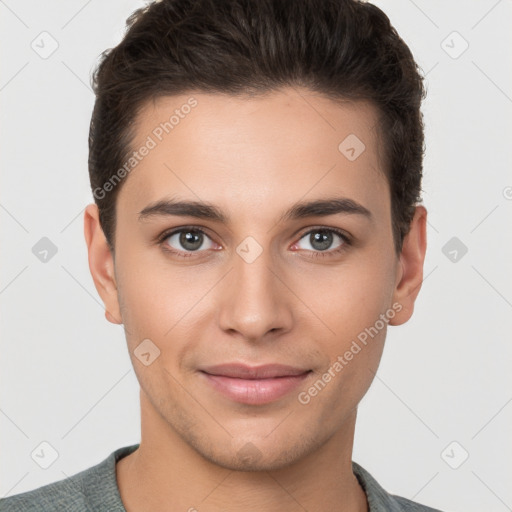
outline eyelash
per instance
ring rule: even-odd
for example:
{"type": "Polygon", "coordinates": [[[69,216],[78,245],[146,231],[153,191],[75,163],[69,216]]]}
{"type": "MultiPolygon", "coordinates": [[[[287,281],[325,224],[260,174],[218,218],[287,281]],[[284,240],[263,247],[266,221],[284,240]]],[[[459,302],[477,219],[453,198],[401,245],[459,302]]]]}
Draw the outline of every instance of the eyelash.
{"type": "MultiPolygon", "coordinates": [[[[347,247],[353,245],[350,237],[340,230],[335,228],[317,227],[305,232],[297,239],[300,240],[309,234],[320,231],[331,232],[339,236],[343,240],[343,244],[339,247],[337,249],[324,251],[311,251],[314,258],[324,258],[338,255],[347,249],[347,247]]],[[[179,257],[188,258],[194,256],[194,251],[187,252],[177,251],[164,244],[167,239],[173,235],[178,233],[190,231],[200,233],[210,238],[204,230],[195,226],[185,226],[177,229],[170,230],[165,232],[157,238],[157,243],[167,252],[179,257]]]]}

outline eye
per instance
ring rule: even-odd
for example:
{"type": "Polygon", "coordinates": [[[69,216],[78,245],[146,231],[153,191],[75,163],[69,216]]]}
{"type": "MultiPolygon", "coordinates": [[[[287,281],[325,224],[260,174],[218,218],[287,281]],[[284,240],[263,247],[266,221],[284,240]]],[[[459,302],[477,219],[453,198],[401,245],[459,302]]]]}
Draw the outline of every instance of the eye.
{"type": "Polygon", "coordinates": [[[294,246],[303,249],[316,252],[315,256],[324,256],[324,254],[317,254],[324,252],[325,256],[340,252],[346,248],[350,243],[350,238],[341,231],[331,228],[317,228],[307,232],[294,246]],[[301,248],[300,244],[303,239],[305,243],[301,248]],[[336,238],[339,241],[336,243],[336,238]]]}
{"type": "MultiPolygon", "coordinates": [[[[201,229],[197,227],[182,227],[165,233],[160,236],[158,241],[164,250],[178,257],[192,257],[196,253],[200,253],[210,249],[223,249],[217,244],[201,229]]],[[[292,247],[292,249],[304,249],[311,252],[313,257],[327,257],[336,255],[345,250],[351,245],[351,241],[350,237],[340,230],[322,227],[313,229],[304,234],[292,247]],[[305,246],[301,246],[303,239],[305,242],[305,246]]]]}
{"type": "Polygon", "coordinates": [[[198,228],[181,228],[165,234],[161,238],[161,242],[165,250],[167,250],[177,255],[186,257],[191,255],[185,253],[198,252],[202,250],[215,248],[214,242],[207,236],[205,232],[198,228]]]}

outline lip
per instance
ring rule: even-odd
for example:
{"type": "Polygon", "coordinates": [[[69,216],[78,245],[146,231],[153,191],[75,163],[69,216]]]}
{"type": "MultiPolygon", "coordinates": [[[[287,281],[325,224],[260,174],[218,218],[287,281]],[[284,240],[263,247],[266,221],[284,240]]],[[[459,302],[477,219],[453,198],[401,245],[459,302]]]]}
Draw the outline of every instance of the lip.
{"type": "Polygon", "coordinates": [[[311,370],[298,368],[279,364],[273,364],[258,366],[251,366],[240,364],[225,364],[208,367],[200,370],[208,382],[214,389],[233,401],[253,405],[260,405],[276,401],[287,395],[300,385],[308,376],[311,370]]]}

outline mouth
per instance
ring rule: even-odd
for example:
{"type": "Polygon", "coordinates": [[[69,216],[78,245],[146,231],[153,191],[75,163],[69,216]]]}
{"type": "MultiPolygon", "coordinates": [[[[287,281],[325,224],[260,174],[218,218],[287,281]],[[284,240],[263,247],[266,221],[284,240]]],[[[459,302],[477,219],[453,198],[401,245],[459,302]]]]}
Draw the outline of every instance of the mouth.
{"type": "Polygon", "coordinates": [[[272,364],[260,366],[251,366],[239,364],[225,364],[204,368],[199,371],[213,389],[229,399],[236,402],[252,405],[262,405],[276,401],[288,395],[308,378],[312,370],[277,364],[272,364]]]}

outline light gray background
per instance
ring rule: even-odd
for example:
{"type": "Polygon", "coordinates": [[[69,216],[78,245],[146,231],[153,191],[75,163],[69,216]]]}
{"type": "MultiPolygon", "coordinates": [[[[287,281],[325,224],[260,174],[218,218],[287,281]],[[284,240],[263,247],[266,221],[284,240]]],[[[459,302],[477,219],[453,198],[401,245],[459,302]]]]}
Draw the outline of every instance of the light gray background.
{"type": "MultiPolygon", "coordinates": [[[[512,442],[511,329],[512,309],[511,264],[512,172],[512,74],[510,56],[512,45],[512,1],[383,0],[374,2],[386,12],[427,75],[428,98],[424,106],[427,148],[423,200],[429,212],[428,245],[424,282],[413,318],[405,326],[389,328],[387,344],[377,378],[360,406],[353,458],[369,470],[387,490],[448,511],[487,512],[512,510],[512,442]],[[442,248],[455,236],[469,251],[454,262],[453,247],[442,248]],[[449,467],[459,465],[466,451],[470,456],[457,470],[449,467]],[[469,48],[457,58],[466,40],[469,48]]],[[[16,494],[63,478],[98,463],[116,448],[140,441],[138,386],[126,349],[122,327],[108,323],[88,269],[83,230],[83,208],[92,201],[87,172],[87,135],[94,100],[88,77],[101,51],[118,43],[124,32],[125,18],[143,2],[85,0],[39,2],[0,0],[0,74],[2,187],[0,191],[1,247],[0,287],[1,321],[0,496],[16,494]],[[60,454],[48,469],[41,468],[30,456],[45,440],[60,454]],[[57,254],[43,264],[31,250],[42,237],[48,237],[58,248],[57,254]],[[30,45],[49,50],[51,43],[44,31],[59,43],[56,51],[44,60],[30,45]]]]}

